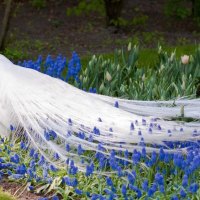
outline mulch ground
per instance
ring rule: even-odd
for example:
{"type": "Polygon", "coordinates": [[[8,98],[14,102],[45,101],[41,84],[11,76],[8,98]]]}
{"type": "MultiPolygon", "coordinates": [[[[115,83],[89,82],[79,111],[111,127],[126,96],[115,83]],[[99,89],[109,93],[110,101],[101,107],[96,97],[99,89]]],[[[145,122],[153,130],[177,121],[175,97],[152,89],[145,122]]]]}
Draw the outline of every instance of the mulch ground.
{"type": "Polygon", "coordinates": [[[0,181],[0,186],[3,190],[4,191],[8,192],[17,197],[18,200],[37,200],[41,197],[43,196],[37,195],[28,191],[27,190],[26,188],[24,191],[24,185],[22,185],[19,183],[14,182],[10,182],[6,179],[4,179],[0,181]]]}
{"type": "MultiPolygon", "coordinates": [[[[192,44],[200,42],[200,27],[189,17],[183,20],[176,18],[166,16],[163,11],[166,0],[159,0],[155,1],[145,0],[125,0],[124,7],[122,13],[122,17],[128,21],[135,19],[141,20],[142,18],[147,17],[146,22],[137,22],[135,26],[128,26],[117,30],[105,27],[105,17],[96,13],[92,13],[88,15],[76,16],[67,16],[66,12],[67,8],[70,8],[77,4],[78,0],[48,0],[48,3],[46,7],[42,9],[37,9],[32,6],[28,0],[15,0],[14,9],[14,13],[11,20],[9,34],[8,44],[11,48],[16,46],[16,41],[23,41],[22,48],[29,56],[31,58],[40,54],[45,55],[50,54],[57,55],[60,53],[69,56],[73,50],[77,51],[80,56],[100,53],[113,52],[113,50],[127,44],[129,39],[134,37],[138,39],[141,46],[150,47],[156,47],[160,38],[165,44],[172,45],[187,43],[192,44]],[[34,40],[36,45],[33,48],[33,46],[34,40]]],[[[5,6],[0,2],[0,22],[3,17],[5,6]]],[[[191,6],[189,3],[187,6],[191,6]]]]}

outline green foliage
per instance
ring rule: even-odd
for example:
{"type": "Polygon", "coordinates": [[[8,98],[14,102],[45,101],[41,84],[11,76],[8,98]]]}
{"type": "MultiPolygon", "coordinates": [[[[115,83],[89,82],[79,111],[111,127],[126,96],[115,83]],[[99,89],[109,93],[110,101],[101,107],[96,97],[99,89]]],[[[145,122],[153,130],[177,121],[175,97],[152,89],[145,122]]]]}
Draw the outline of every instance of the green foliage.
{"type": "Polygon", "coordinates": [[[89,1],[83,0],[79,0],[79,1],[78,5],[72,8],[67,8],[67,12],[66,10],[67,16],[75,15],[78,16],[85,14],[88,15],[92,12],[97,12],[102,15],[105,15],[104,3],[103,0],[87,0],[89,1]]]}
{"type": "Polygon", "coordinates": [[[38,9],[45,8],[47,3],[46,0],[30,0],[32,6],[38,9]]]}
{"type": "Polygon", "coordinates": [[[188,8],[187,3],[189,1],[185,0],[168,0],[166,3],[165,7],[165,11],[164,9],[166,15],[172,17],[174,16],[178,18],[183,19],[191,15],[191,10],[192,9],[188,8]]]}
{"type": "Polygon", "coordinates": [[[14,49],[6,48],[4,52],[3,53],[5,56],[12,60],[21,60],[27,57],[27,56],[23,51],[16,49],[14,49]]]}
{"type": "Polygon", "coordinates": [[[139,16],[137,18],[137,16],[132,19],[131,21],[131,25],[135,26],[140,25],[144,25],[148,22],[146,21],[150,18],[146,15],[143,15],[139,16]]]}
{"type": "MultiPolygon", "coordinates": [[[[128,51],[120,50],[122,51],[116,51],[113,59],[104,59],[102,55],[98,57],[94,56],[89,62],[86,69],[82,73],[81,80],[85,89],[89,91],[89,88],[96,88],[98,93],[106,95],[123,97],[131,99],[154,100],[160,99],[163,100],[176,98],[182,96],[193,95],[196,91],[196,81],[200,75],[200,48],[197,49],[194,56],[190,56],[190,62],[186,65],[182,64],[179,56],[177,59],[175,51],[170,55],[160,47],[159,48],[157,55],[152,68],[145,66],[140,66],[139,68],[138,61],[140,56],[138,47],[131,48],[129,45],[128,51]]],[[[146,54],[146,58],[150,55],[146,54]]]]}
{"type": "Polygon", "coordinates": [[[153,43],[153,42],[155,43],[156,41],[163,45],[164,43],[164,38],[162,33],[155,31],[153,32],[143,32],[141,33],[143,40],[144,44],[149,44],[149,45],[153,43]]]}
{"type": "Polygon", "coordinates": [[[142,16],[137,16],[132,19],[133,20],[128,20],[122,17],[120,17],[116,20],[112,20],[111,23],[116,26],[122,27],[133,26],[133,27],[136,26],[141,26],[139,25],[143,26],[146,25],[148,18],[148,16],[146,15],[140,15],[142,16]]]}
{"type": "MultiPolygon", "coordinates": [[[[20,40],[14,39],[12,42],[8,43],[7,47],[3,53],[5,56],[12,60],[17,61],[26,59],[30,58],[30,54],[34,52],[37,52],[37,54],[43,53],[42,52],[45,48],[49,48],[51,49],[56,46],[56,44],[52,44],[46,43],[41,40],[35,40],[27,38],[27,39],[20,40]]],[[[56,39],[54,39],[54,42],[56,42],[56,39]]]]}
{"type": "Polygon", "coordinates": [[[1,188],[0,189],[0,199],[3,200],[15,200],[15,198],[8,193],[7,192],[3,192],[1,188]]]}
{"type": "Polygon", "coordinates": [[[124,18],[120,17],[116,20],[111,20],[110,23],[111,23],[115,26],[126,27],[131,24],[130,23],[130,22],[124,18]]]}

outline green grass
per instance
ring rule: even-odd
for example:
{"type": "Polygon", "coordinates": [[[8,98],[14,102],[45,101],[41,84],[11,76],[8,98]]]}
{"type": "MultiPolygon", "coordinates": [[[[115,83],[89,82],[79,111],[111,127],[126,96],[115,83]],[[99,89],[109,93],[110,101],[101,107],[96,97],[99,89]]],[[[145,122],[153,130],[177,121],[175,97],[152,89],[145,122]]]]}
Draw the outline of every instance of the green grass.
{"type": "MultiPolygon", "coordinates": [[[[141,49],[141,50],[138,62],[139,62],[139,66],[153,66],[156,61],[158,61],[158,50],[156,49],[141,49]]],[[[176,51],[176,57],[179,58],[183,55],[187,54],[188,55],[194,54],[195,50],[197,46],[195,45],[184,45],[186,46],[169,47],[163,47],[163,51],[164,49],[169,55],[173,52],[176,51]]]]}
{"type": "MultiPolygon", "coordinates": [[[[189,55],[194,54],[195,50],[196,49],[198,45],[183,45],[185,46],[169,47],[163,47],[163,50],[167,52],[169,55],[173,52],[175,51],[176,53],[176,57],[179,58],[183,55],[189,55]]],[[[158,59],[157,56],[158,56],[157,51],[158,50],[152,49],[145,49],[141,51],[141,56],[139,60],[141,62],[141,66],[143,64],[147,64],[147,66],[149,62],[151,64],[153,63],[158,59]]]]}
{"type": "MultiPolygon", "coordinates": [[[[140,66],[146,67],[151,66],[149,67],[154,66],[154,65],[158,60],[158,50],[156,49],[150,49],[146,48],[144,49],[140,49],[139,53],[139,57],[138,64],[140,66]]],[[[186,55],[190,55],[194,53],[197,46],[198,45],[183,45],[185,46],[169,47],[163,47],[164,50],[167,51],[168,54],[170,54],[176,50],[176,57],[179,58],[183,55],[188,54],[186,55]]],[[[81,58],[81,62],[84,69],[87,65],[92,56],[85,56],[81,58]]],[[[103,54],[104,59],[113,59],[114,57],[114,53],[110,53],[106,54],[103,54]]]]}
{"type": "Polygon", "coordinates": [[[15,198],[10,194],[6,192],[5,191],[4,193],[0,187],[0,200],[16,200],[16,198],[15,198]]]}

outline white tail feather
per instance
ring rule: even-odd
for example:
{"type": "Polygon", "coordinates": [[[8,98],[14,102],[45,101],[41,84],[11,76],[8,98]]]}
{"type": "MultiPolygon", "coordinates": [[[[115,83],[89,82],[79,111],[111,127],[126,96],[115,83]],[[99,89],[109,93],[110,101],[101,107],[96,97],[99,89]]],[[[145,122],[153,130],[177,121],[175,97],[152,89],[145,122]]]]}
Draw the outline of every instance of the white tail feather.
{"type": "MultiPolygon", "coordinates": [[[[17,130],[21,130],[20,134],[26,133],[27,140],[31,146],[38,149],[47,159],[51,160],[51,155],[56,152],[60,155],[60,163],[70,157],[79,161],[79,155],[65,152],[65,145],[68,143],[76,148],[80,143],[85,150],[97,150],[98,143],[104,143],[104,147],[108,150],[115,149],[126,149],[131,152],[135,149],[141,149],[141,146],[137,145],[141,142],[141,137],[144,138],[145,143],[150,144],[164,145],[163,141],[195,141],[200,140],[200,135],[193,137],[194,128],[199,133],[200,123],[182,123],[174,121],[168,121],[173,117],[179,117],[181,106],[184,105],[184,116],[200,119],[200,99],[190,100],[179,100],[175,102],[176,106],[171,108],[173,101],[159,101],[155,102],[139,101],[133,101],[109,97],[101,95],[87,93],[72,86],[62,81],[38,72],[31,69],[23,68],[13,64],[3,56],[0,57],[0,134],[8,136],[9,132],[5,127],[9,128],[11,123],[17,130]],[[55,131],[59,138],[55,141],[46,141],[44,134],[44,130],[51,130],[55,131]],[[87,139],[92,135],[94,142],[80,139],[76,134],[80,131],[84,132],[87,139]],[[95,126],[100,130],[100,135],[92,133],[95,126]],[[130,130],[130,125],[137,120],[139,124],[135,124],[134,130],[130,130]],[[115,100],[119,102],[119,108],[114,107],[115,100]],[[146,125],[141,123],[145,117],[146,125]],[[173,131],[170,138],[168,130],[173,131]],[[152,132],[148,129],[151,122],[152,132]],[[68,118],[72,120],[72,124],[68,122],[68,118]],[[138,130],[142,132],[142,136],[138,134],[138,130]],[[153,118],[158,118],[157,121],[152,121],[153,118]],[[161,130],[158,129],[158,123],[161,127],[161,130]],[[113,132],[109,130],[112,126],[113,132]],[[183,132],[178,131],[183,128],[183,132]],[[70,130],[71,135],[67,134],[70,130]]],[[[156,147],[146,147],[148,151],[156,150],[156,147]]]]}

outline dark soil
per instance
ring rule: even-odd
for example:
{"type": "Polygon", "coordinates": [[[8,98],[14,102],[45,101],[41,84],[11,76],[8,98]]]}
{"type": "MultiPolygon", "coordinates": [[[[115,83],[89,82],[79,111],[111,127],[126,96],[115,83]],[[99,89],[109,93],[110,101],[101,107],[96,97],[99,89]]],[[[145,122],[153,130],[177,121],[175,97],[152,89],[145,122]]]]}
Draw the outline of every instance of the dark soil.
{"type": "MultiPolygon", "coordinates": [[[[84,14],[80,16],[66,16],[66,9],[77,5],[78,0],[49,0],[47,6],[41,9],[37,9],[32,6],[28,0],[17,0],[14,5],[14,13],[10,24],[9,35],[7,42],[7,47],[12,50],[13,49],[20,51],[30,59],[34,56],[51,54],[56,55],[60,53],[69,56],[73,50],[77,51],[80,56],[100,53],[113,52],[114,49],[127,45],[129,41],[138,43],[144,47],[156,47],[160,43],[164,45],[182,45],[199,43],[200,39],[199,27],[198,26],[191,17],[189,17],[183,20],[173,17],[166,16],[163,11],[166,0],[133,0],[125,0],[125,4],[122,13],[122,17],[128,22],[134,19],[136,20],[135,25],[127,25],[117,30],[114,28],[107,28],[105,25],[105,16],[96,13],[92,13],[89,15],[84,14]]],[[[0,3],[0,22],[3,17],[5,7],[4,3],[0,3]]],[[[191,6],[189,3],[187,6],[191,6]]]]}
{"type": "Polygon", "coordinates": [[[26,188],[25,191],[23,185],[19,184],[21,183],[11,182],[10,182],[6,179],[4,179],[0,181],[0,186],[3,190],[4,191],[8,192],[15,196],[17,199],[22,200],[38,200],[41,196],[35,194],[28,191],[27,190],[26,188]]]}

